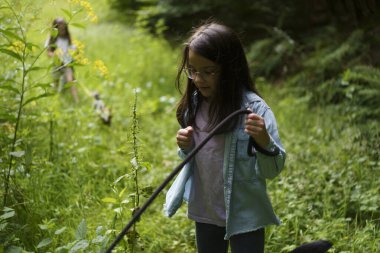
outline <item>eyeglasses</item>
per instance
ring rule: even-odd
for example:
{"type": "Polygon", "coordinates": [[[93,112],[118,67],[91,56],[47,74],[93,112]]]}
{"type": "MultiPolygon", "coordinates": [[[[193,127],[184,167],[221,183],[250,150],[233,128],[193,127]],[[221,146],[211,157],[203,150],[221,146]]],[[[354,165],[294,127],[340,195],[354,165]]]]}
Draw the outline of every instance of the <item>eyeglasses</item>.
{"type": "Polygon", "coordinates": [[[207,81],[211,80],[219,71],[218,71],[214,69],[208,69],[201,71],[195,71],[195,69],[191,68],[185,68],[184,71],[188,78],[192,80],[194,80],[198,75],[202,80],[207,81]]]}

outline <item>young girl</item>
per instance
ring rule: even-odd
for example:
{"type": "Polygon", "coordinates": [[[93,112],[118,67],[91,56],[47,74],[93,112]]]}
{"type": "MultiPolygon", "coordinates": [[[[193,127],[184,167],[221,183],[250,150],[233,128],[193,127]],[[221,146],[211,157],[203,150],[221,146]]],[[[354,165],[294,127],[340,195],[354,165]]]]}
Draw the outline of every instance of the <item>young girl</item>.
{"type": "Polygon", "coordinates": [[[179,148],[179,155],[183,158],[208,135],[209,131],[230,114],[238,109],[249,108],[252,113],[238,117],[225,125],[222,130],[209,141],[182,170],[167,193],[165,207],[166,216],[172,216],[181,205],[183,198],[188,202],[188,217],[195,222],[197,249],[199,253],[221,253],[228,252],[229,243],[232,253],[264,252],[264,226],[281,223],[273,210],[266,191],[266,179],[271,179],[278,175],[284,166],[285,152],[280,141],[274,114],[265,102],[259,95],[251,78],[243,47],[238,37],[230,28],[214,22],[210,22],[194,30],[191,37],[185,43],[180,67],[178,72],[176,84],[179,91],[183,73],[187,74],[186,89],[179,103],[177,111],[177,119],[182,128],[177,133],[176,137],[179,148]],[[253,149],[253,157],[246,154],[249,137],[253,138],[260,147],[269,151],[276,151],[277,155],[272,156],[253,149]]]}
{"type": "MultiPolygon", "coordinates": [[[[63,88],[64,84],[75,81],[74,74],[74,69],[70,64],[74,61],[70,53],[70,50],[75,50],[75,48],[72,44],[70,33],[66,21],[62,18],[57,18],[53,20],[52,27],[54,29],[56,29],[57,34],[54,36],[50,35],[46,43],[48,56],[50,57],[54,57],[54,62],[53,77],[55,86],[60,92],[63,88]]],[[[76,88],[73,84],[71,87],[71,92],[74,98],[75,102],[78,102],[78,97],[76,88]]]]}

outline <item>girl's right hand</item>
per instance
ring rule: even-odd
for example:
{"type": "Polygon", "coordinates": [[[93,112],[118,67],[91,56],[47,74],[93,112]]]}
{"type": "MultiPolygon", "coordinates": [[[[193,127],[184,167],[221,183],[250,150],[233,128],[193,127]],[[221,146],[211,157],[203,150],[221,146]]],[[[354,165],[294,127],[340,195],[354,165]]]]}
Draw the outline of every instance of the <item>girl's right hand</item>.
{"type": "Polygon", "coordinates": [[[192,142],[193,128],[190,126],[187,127],[182,129],[180,129],[177,133],[176,138],[178,146],[182,149],[185,150],[187,150],[191,148],[193,143],[192,142]]]}

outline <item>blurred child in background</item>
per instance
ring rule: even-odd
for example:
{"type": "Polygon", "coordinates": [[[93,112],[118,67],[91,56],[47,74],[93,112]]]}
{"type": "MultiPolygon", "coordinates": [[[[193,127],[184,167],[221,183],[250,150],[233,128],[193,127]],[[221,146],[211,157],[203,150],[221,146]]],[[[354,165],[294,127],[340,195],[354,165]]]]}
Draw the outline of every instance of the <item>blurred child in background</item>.
{"type": "Polygon", "coordinates": [[[51,34],[46,43],[47,50],[48,56],[54,58],[54,67],[52,73],[55,87],[57,88],[59,92],[63,90],[65,84],[71,83],[71,92],[75,102],[79,101],[76,87],[72,84],[75,81],[73,65],[72,67],[73,59],[71,52],[76,49],[72,44],[71,38],[67,22],[62,18],[55,18],[52,24],[53,32],[52,30],[51,34]]]}

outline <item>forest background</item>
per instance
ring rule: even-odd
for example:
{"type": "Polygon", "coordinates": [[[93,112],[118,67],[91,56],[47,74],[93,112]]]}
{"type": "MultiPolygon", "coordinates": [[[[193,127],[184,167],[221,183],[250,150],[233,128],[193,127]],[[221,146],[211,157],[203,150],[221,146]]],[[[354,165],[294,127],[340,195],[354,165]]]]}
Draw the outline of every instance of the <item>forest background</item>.
{"type": "MultiPolygon", "coordinates": [[[[335,244],[331,252],[377,252],[380,248],[380,125],[380,27],[379,16],[380,2],[375,0],[305,1],[295,0],[221,1],[139,0],[66,0],[0,0],[0,150],[1,192],[0,221],[0,252],[104,252],[131,217],[153,191],[180,161],[176,153],[175,134],[179,127],[175,119],[175,108],[179,95],[174,86],[181,44],[190,29],[211,16],[232,27],[240,33],[257,86],[277,117],[281,137],[288,154],[286,167],[279,177],[268,182],[268,191],[275,209],[284,224],[266,230],[266,252],[286,252],[303,243],[326,238],[335,244]],[[52,62],[47,58],[44,44],[51,30],[51,22],[56,17],[63,17],[69,22],[71,34],[76,46],[74,67],[80,102],[76,104],[68,91],[58,93],[51,85],[52,62]],[[98,93],[101,99],[112,112],[112,124],[104,124],[94,109],[94,92],[98,93]]],[[[165,217],[162,211],[166,188],[113,252],[195,252],[194,226],[186,217],[186,205],[172,218],[165,217]]]]}

